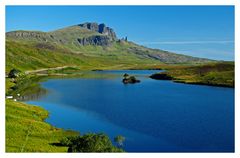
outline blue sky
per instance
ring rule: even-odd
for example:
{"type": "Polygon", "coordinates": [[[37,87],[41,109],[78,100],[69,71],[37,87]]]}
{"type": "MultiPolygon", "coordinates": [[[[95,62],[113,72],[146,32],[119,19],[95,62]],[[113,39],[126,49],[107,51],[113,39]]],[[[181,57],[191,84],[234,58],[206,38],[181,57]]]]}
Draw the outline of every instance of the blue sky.
{"type": "Polygon", "coordinates": [[[234,6],[6,6],[6,31],[21,30],[30,30],[49,31],[68,26],[86,22],[93,22],[104,23],[113,28],[117,34],[119,38],[127,36],[129,40],[148,47],[162,49],[188,55],[221,60],[234,60],[234,6]]]}

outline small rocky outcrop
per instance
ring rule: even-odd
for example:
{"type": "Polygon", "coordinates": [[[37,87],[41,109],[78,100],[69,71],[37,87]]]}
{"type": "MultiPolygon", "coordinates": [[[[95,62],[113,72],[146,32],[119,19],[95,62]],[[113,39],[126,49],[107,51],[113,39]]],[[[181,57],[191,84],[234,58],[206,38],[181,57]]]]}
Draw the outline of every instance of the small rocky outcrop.
{"type": "Polygon", "coordinates": [[[124,74],[123,78],[124,77],[125,78],[121,81],[125,84],[129,84],[130,83],[131,84],[138,83],[141,81],[137,79],[136,80],[135,76],[129,76],[128,74],[124,74]]]}
{"type": "Polygon", "coordinates": [[[116,41],[117,39],[117,38],[116,34],[112,28],[108,27],[105,24],[101,23],[103,24],[91,23],[83,23],[85,24],[81,24],[77,25],[79,26],[86,29],[97,32],[104,35],[108,36],[111,41],[116,41]]]}

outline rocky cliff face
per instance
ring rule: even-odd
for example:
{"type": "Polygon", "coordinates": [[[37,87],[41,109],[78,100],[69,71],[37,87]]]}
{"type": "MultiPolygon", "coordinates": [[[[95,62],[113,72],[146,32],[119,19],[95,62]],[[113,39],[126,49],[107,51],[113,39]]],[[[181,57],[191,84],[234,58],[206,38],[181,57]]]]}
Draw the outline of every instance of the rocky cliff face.
{"type": "Polygon", "coordinates": [[[38,41],[48,41],[52,39],[52,37],[48,34],[43,32],[29,31],[12,31],[14,32],[10,32],[6,33],[6,36],[10,38],[17,39],[34,39],[38,41]]]}
{"type": "Polygon", "coordinates": [[[97,32],[104,35],[108,36],[111,41],[113,41],[117,40],[116,34],[115,33],[113,29],[109,27],[108,28],[105,24],[101,23],[103,24],[91,23],[86,23],[82,24],[77,25],[81,27],[82,27],[82,28],[97,32]]]}
{"type": "Polygon", "coordinates": [[[83,38],[78,38],[77,40],[80,45],[95,45],[102,46],[106,46],[110,45],[111,41],[109,37],[107,36],[89,36],[91,37],[83,38]]]}

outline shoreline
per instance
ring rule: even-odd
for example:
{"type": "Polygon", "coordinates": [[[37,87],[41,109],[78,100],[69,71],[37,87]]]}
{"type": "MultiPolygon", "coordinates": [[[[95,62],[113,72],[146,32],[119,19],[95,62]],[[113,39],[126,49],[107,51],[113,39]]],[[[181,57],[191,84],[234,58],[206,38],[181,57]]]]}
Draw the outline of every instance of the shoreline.
{"type": "MultiPolygon", "coordinates": [[[[151,79],[158,80],[163,80],[161,81],[166,80],[171,81],[175,83],[185,84],[194,85],[198,85],[202,86],[200,85],[204,86],[217,87],[226,88],[230,88],[234,89],[235,87],[234,86],[222,85],[217,85],[204,83],[196,82],[189,82],[181,80],[169,79],[157,79],[153,78],[151,79]]],[[[151,78],[150,75],[149,78],[151,78]]]]}

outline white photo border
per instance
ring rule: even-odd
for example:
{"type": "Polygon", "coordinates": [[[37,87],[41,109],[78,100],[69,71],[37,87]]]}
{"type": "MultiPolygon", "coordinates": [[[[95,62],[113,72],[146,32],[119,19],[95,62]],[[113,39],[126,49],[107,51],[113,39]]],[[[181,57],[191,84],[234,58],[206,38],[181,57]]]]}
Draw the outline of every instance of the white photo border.
{"type": "Polygon", "coordinates": [[[191,0],[157,0],[118,0],[90,0],[66,0],[68,1],[60,0],[6,0],[0,0],[0,60],[1,58],[0,67],[0,74],[1,78],[0,83],[0,95],[1,93],[0,104],[0,158],[16,158],[20,157],[27,158],[50,158],[54,157],[63,158],[69,157],[70,158],[77,158],[81,157],[88,158],[142,158],[150,157],[157,158],[161,157],[166,158],[201,158],[205,157],[222,158],[229,158],[240,157],[240,114],[240,105],[239,86],[240,77],[239,73],[240,69],[240,31],[239,33],[240,26],[239,22],[240,18],[239,12],[240,12],[239,0],[203,0],[199,1],[191,0]],[[56,6],[61,5],[113,5],[177,5],[234,5],[235,7],[235,152],[233,153],[102,153],[104,154],[96,153],[22,153],[5,153],[5,25],[6,17],[5,12],[6,6],[10,5],[41,5],[43,6],[48,5],[52,5],[56,6]]]}

